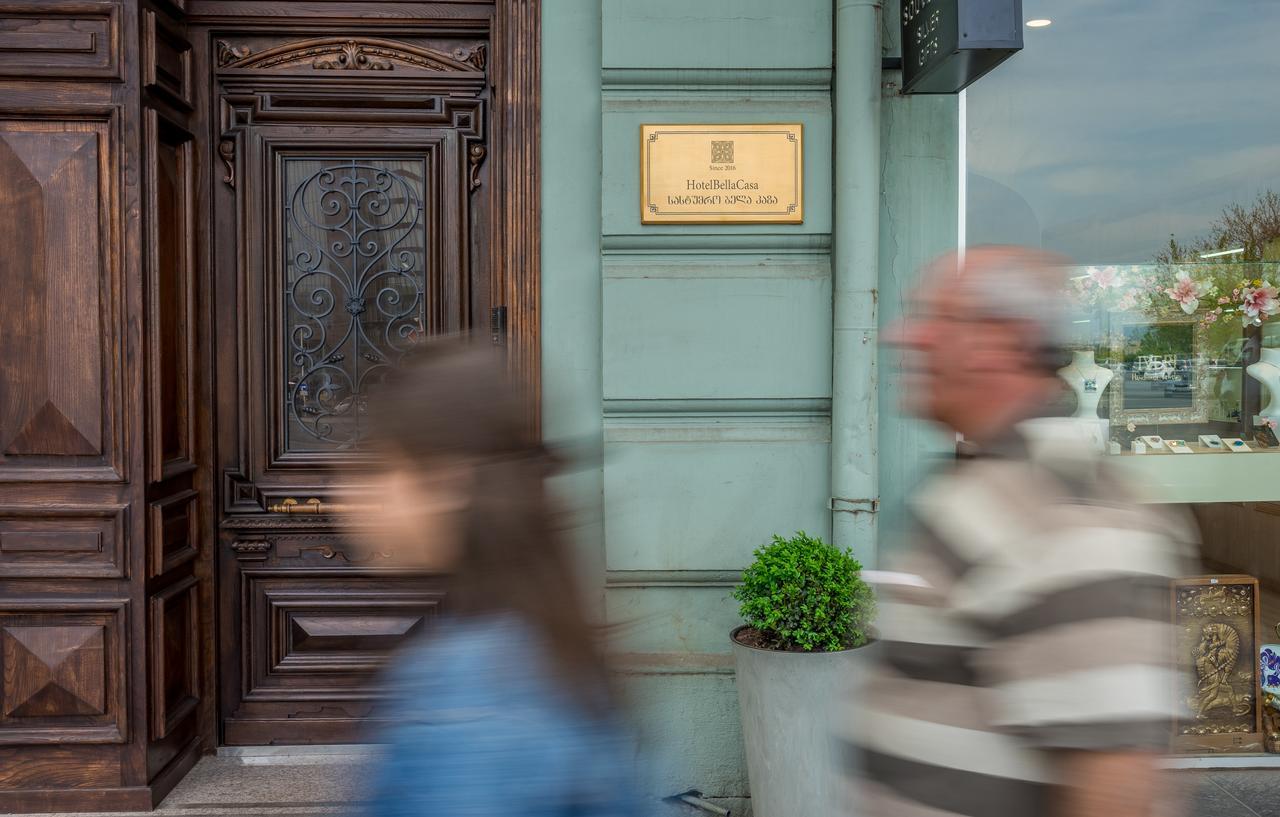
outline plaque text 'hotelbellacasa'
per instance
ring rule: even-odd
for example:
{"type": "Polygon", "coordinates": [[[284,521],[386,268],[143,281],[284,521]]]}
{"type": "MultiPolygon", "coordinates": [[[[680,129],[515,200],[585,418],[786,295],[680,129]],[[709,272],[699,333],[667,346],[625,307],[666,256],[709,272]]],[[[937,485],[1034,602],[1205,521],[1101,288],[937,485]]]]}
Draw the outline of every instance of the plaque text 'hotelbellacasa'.
{"type": "Polygon", "coordinates": [[[794,124],[641,125],[641,223],[801,223],[803,219],[803,127],[794,124]]]}

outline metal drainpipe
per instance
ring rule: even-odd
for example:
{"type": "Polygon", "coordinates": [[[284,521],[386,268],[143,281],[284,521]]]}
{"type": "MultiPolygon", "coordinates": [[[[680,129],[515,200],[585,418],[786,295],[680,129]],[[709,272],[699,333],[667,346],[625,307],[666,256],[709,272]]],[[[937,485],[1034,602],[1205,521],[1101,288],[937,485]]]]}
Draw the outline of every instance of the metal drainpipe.
{"type": "Polygon", "coordinates": [[[833,297],[831,476],[832,539],[839,548],[851,548],[865,567],[876,566],[876,516],[879,494],[878,457],[877,298],[881,162],[881,3],[877,0],[835,0],[834,140],[833,297]]]}

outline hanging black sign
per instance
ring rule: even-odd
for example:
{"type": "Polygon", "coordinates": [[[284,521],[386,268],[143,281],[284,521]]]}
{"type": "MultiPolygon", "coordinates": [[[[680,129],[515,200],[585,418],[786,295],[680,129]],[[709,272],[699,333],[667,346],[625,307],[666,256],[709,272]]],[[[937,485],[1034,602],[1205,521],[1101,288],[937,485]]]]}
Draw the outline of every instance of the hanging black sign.
{"type": "Polygon", "coordinates": [[[901,0],[901,33],[904,93],[956,93],[963,89],[1023,47],[1021,0],[901,0]]]}

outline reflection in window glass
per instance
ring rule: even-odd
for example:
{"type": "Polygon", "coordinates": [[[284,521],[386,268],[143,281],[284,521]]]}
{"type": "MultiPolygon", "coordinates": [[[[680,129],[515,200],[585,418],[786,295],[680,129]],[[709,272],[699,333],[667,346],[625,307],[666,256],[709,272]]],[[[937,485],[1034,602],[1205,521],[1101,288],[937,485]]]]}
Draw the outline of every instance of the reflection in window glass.
{"type": "Polygon", "coordinates": [[[1272,103],[1275,79],[1280,76],[1280,48],[1275,48],[1275,32],[1280,29],[1280,5],[1270,0],[1232,0],[1224,4],[1190,0],[1141,0],[1119,3],[1108,0],[1024,0],[1024,19],[1049,18],[1051,26],[1024,29],[1025,49],[967,90],[967,244],[1008,243],[1045,247],[1087,264],[1146,263],[1167,258],[1172,235],[1186,261],[1212,251],[1245,249],[1226,258],[1239,261],[1280,260],[1280,107],[1272,103]]]}
{"type": "Polygon", "coordinates": [[[1280,403],[1271,402],[1280,392],[1280,376],[1269,385],[1266,368],[1274,358],[1280,375],[1280,320],[1280,295],[1272,282],[1280,280],[1280,263],[1192,262],[1078,267],[1070,277],[1069,299],[1077,318],[1072,362],[1059,373],[1076,397],[1074,416],[1103,422],[1108,428],[1101,433],[1127,453],[1133,440],[1154,434],[1190,440],[1192,450],[1219,450],[1204,438],[1253,438],[1268,418],[1280,418],[1280,403]]]}
{"type": "Polygon", "coordinates": [[[1080,264],[1070,292],[1081,313],[1072,364],[1061,372],[1074,394],[1075,416],[1099,420],[1098,438],[1114,453],[1130,454],[1141,438],[1185,439],[1195,451],[1222,453],[1220,438],[1262,442],[1280,411],[1280,141],[1280,107],[1271,103],[1280,62],[1274,34],[1280,27],[1280,5],[1269,0],[1231,0],[1227,4],[1187,0],[1137,0],[1133,2],[1024,0],[1024,19],[1052,22],[1024,30],[1026,48],[966,91],[966,244],[1020,244],[1058,252],[1080,264]]]}

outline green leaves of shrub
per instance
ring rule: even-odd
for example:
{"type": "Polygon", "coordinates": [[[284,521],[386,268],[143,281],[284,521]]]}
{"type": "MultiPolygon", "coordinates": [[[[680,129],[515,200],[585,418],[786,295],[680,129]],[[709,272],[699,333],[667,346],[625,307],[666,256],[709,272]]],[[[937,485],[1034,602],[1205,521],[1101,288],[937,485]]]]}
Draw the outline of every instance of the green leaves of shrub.
{"type": "Polygon", "coordinates": [[[861,565],[851,554],[801,531],[788,540],[775,534],[771,543],[755,550],[754,561],[744,574],[742,584],[734,590],[733,597],[741,603],[740,614],[748,625],[760,631],[774,649],[810,651],[834,651],[862,646],[869,638],[869,625],[874,615],[875,603],[871,589],[860,577],[861,565]]]}

